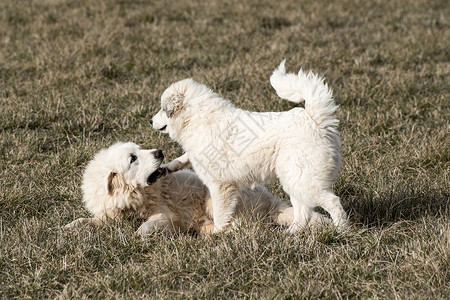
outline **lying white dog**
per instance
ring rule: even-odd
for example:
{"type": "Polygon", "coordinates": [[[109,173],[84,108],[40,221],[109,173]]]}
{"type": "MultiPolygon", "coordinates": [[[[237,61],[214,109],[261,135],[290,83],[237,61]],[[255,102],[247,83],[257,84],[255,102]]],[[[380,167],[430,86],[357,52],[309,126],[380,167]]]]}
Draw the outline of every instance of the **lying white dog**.
{"type": "MultiPolygon", "coordinates": [[[[143,150],[133,143],[118,143],[97,153],[84,172],[82,188],[85,207],[93,214],[94,218],[80,218],[68,224],[65,228],[72,228],[87,224],[97,225],[109,218],[125,215],[133,215],[145,221],[138,230],[137,234],[145,234],[155,229],[160,229],[170,232],[182,232],[192,230],[200,231],[205,233],[212,232],[214,225],[212,221],[213,211],[211,198],[208,190],[195,173],[186,170],[169,174],[160,166],[164,156],[161,150],[143,150]]],[[[260,218],[267,217],[268,220],[281,225],[291,225],[293,218],[293,209],[271,194],[263,186],[257,186],[254,190],[244,189],[237,191],[237,210],[233,216],[233,220],[242,214],[251,214],[260,218]]],[[[323,221],[318,213],[314,221],[323,221]]]]}
{"type": "Polygon", "coordinates": [[[258,183],[263,183],[277,176],[289,196],[294,209],[294,221],[288,231],[293,232],[306,225],[313,215],[313,207],[320,206],[330,214],[336,227],[346,224],[346,214],[341,205],[340,200],[331,190],[341,164],[340,145],[337,128],[339,122],[333,115],[337,107],[333,100],[331,92],[321,78],[311,73],[285,74],[284,60],[270,78],[270,82],[281,98],[297,103],[305,101],[305,109],[299,107],[285,112],[272,112],[260,113],[241,110],[206,87],[189,78],[172,84],[161,96],[161,110],[150,120],[153,127],[169,135],[183,147],[185,154],[168,165],[170,171],[182,168],[190,163],[196,172],[209,189],[213,200],[215,230],[222,230],[229,227],[238,202],[238,189],[258,183]]]}

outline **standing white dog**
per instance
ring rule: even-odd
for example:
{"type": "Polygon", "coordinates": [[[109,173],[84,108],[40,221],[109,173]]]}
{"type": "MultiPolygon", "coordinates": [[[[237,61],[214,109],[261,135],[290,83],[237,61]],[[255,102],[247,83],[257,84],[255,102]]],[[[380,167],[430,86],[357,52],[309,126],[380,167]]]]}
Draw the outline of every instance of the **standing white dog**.
{"type": "Polygon", "coordinates": [[[153,118],[151,122],[154,128],[166,133],[183,147],[185,154],[168,165],[168,169],[172,171],[182,168],[190,163],[196,172],[209,189],[212,197],[214,222],[216,231],[228,228],[237,204],[237,189],[259,183],[264,183],[276,176],[289,196],[294,209],[294,221],[288,231],[294,232],[308,224],[315,206],[321,206],[330,214],[336,227],[346,225],[346,216],[339,199],[331,190],[341,164],[340,145],[337,128],[339,122],[333,115],[337,107],[334,102],[331,92],[321,78],[311,72],[306,74],[300,70],[298,74],[286,74],[284,60],[270,78],[270,82],[281,98],[297,103],[305,101],[305,108],[300,107],[284,112],[270,112],[260,113],[241,110],[206,87],[189,78],[172,84],[161,96],[161,109],[153,118]]]}

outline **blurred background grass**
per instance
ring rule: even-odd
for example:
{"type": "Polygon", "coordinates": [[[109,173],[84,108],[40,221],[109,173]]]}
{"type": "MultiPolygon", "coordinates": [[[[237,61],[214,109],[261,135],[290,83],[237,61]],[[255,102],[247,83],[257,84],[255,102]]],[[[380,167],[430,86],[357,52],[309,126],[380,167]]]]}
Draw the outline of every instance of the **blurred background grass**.
{"type": "MultiPolygon", "coordinates": [[[[5,0],[0,3],[0,293],[3,298],[148,298],[290,298],[449,298],[449,157],[450,7],[446,1],[267,1],[118,1],[5,0]],[[79,186],[83,169],[94,153],[116,141],[133,141],[146,148],[162,148],[169,160],[182,153],[180,147],[166,136],[151,130],[148,121],[159,108],[159,96],[170,83],[188,76],[206,84],[241,108],[259,111],[283,111],[294,106],[277,97],[268,80],[272,71],[284,57],[291,72],[303,67],[325,76],[338,104],[344,163],[335,187],[353,224],[348,232],[340,233],[331,228],[289,236],[275,228],[249,222],[235,233],[209,237],[168,237],[156,234],[143,241],[132,236],[136,224],[124,221],[102,228],[70,233],[62,232],[59,227],[77,217],[88,215],[82,206],[79,186]]],[[[287,201],[279,185],[275,182],[269,189],[287,201]]]]}

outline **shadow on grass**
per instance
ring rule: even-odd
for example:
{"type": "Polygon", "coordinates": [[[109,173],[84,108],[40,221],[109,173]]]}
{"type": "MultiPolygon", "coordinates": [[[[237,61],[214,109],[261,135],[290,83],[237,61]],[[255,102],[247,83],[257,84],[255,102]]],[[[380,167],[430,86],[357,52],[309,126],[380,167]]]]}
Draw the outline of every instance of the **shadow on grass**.
{"type": "Polygon", "coordinates": [[[450,206],[449,202],[450,194],[449,190],[444,188],[437,190],[420,190],[416,187],[410,187],[400,186],[388,192],[381,193],[374,197],[362,194],[358,197],[353,197],[349,198],[342,196],[346,209],[350,214],[351,222],[363,224],[370,227],[379,226],[400,221],[410,221],[420,219],[426,216],[445,217],[450,215],[450,206]]]}

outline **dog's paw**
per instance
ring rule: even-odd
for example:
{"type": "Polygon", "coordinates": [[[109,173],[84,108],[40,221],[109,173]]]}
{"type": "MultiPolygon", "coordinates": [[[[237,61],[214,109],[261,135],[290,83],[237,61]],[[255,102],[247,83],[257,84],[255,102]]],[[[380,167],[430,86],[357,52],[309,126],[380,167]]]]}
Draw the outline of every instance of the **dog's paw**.
{"type": "Polygon", "coordinates": [[[216,226],[214,226],[213,233],[226,233],[230,232],[234,229],[236,228],[235,224],[231,224],[231,223],[224,226],[222,226],[219,228],[216,226]]]}
{"type": "Polygon", "coordinates": [[[184,168],[183,164],[182,164],[177,160],[175,160],[165,165],[160,166],[163,167],[165,167],[168,171],[170,173],[176,172],[183,169],[184,168]]]}
{"type": "Polygon", "coordinates": [[[286,231],[286,232],[290,234],[294,234],[299,232],[305,229],[307,227],[303,225],[301,225],[298,223],[294,223],[290,225],[286,231]]]}
{"type": "Polygon", "coordinates": [[[149,230],[151,229],[144,227],[146,226],[141,225],[138,229],[134,234],[135,236],[139,237],[143,237],[151,232],[153,230],[149,230]]]}
{"type": "Polygon", "coordinates": [[[201,228],[200,229],[200,233],[202,234],[206,234],[208,235],[213,233],[215,229],[215,227],[214,223],[211,223],[207,224],[203,224],[201,228]]]}
{"type": "Polygon", "coordinates": [[[91,226],[95,226],[100,224],[102,222],[98,219],[94,218],[79,218],[75,220],[62,227],[63,230],[68,230],[81,227],[84,226],[90,225],[91,226]]]}
{"type": "Polygon", "coordinates": [[[69,230],[75,228],[80,227],[87,223],[88,222],[86,218],[79,218],[69,223],[62,227],[65,230],[69,230]]]}
{"type": "Polygon", "coordinates": [[[171,232],[173,231],[173,227],[172,220],[171,220],[165,215],[161,213],[153,215],[148,219],[148,220],[141,224],[141,225],[135,233],[135,235],[140,236],[144,236],[158,231],[167,232],[171,232]]]}
{"type": "Polygon", "coordinates": [[[159,228],[154,223],[150,222],[144,222],[137,230],[135,233],[135,236],[140,237],[144,237],[153,233],[155,233],[163,230],[159,228]]]}
{"type": "Polygon", "coordinates": [[[293,234],[305,231],[313,225],[314,224],[310,223],[311,220],[302,219],[299,221],[295,221],[288,227],[287,231],[289,234],[293,234]]]}
{"type": "Polygon", "coordinates": [[[181,156],[166,164],[161,165],[161,167],[166,168],[169,172],[170,173],[178,171],[189,167],[190,166],[190,162],[188,158],[187,154],[185,154],[181,156]]]}
{"type": "Polygon", "coordinates": [[[172,167],[171,168],[171,163],[167,163],[169,164],[164,164],[160,165],[160,168],[165,169],[167,172],[167,174],[170,174],[174,172],[178,171],[178,170],[172,167]]]}

